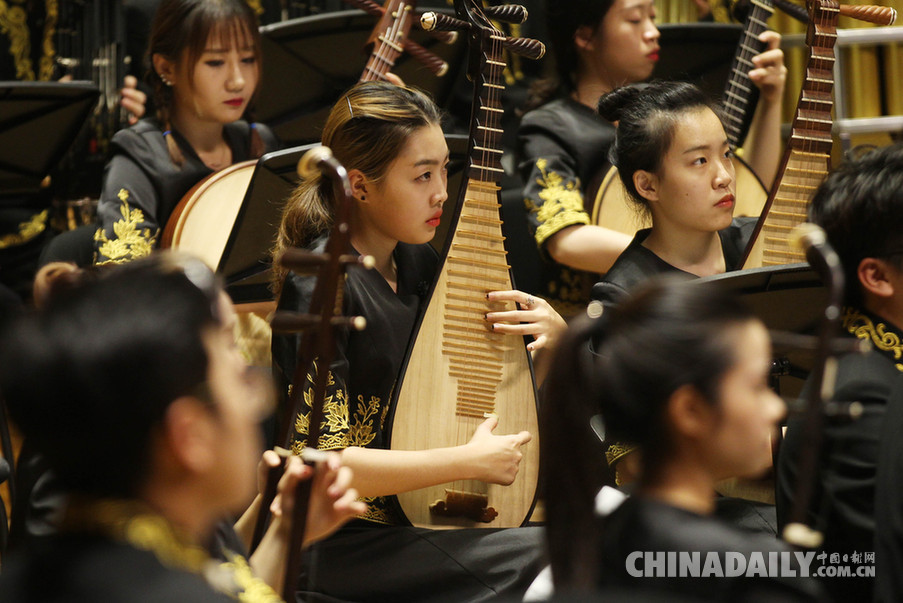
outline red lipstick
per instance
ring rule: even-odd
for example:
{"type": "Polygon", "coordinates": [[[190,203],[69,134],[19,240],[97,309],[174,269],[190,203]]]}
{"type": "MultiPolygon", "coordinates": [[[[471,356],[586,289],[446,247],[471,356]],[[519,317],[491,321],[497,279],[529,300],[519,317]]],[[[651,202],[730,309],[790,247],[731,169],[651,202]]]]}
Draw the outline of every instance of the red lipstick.
{"type": "Polygon", "coordinates": [[[440,208],[426,223],[432,227],[436,227],[439,225],[442,212],[440,208]]]}
{"type": "Polygon", "coordinates": [[[716,207],[723,208],[729,208],[733,207],[735,199],[733,194],[728,194],[723,197],[716,203],[716,207]]]}

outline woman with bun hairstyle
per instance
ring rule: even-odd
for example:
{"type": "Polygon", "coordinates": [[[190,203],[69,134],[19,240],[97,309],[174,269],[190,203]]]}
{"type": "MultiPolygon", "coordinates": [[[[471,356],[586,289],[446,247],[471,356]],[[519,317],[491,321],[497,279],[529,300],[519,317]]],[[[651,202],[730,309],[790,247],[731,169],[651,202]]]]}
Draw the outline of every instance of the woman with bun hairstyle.
{"type": "MultiPolygon", "coordinates": [[[[531,231],[542,256],[543,295],[564,315],[574,314],[589,301],[590,288],[609,268],[630,241],[630,236],[592,223],[590,217],[599,185],[610,167],[607,156],[614,137],[614,123],[594,111],[600,96],[619,87],[646,80],[652,73],[660,53],[669,49],[660,47],[653,0],[546,0],[545,5],[552,75],[537,81],[518,132],[517,159],[531,231]]],[[[759,36],[768,48],[754,59],[748,75],[761,93],[746,143],[748,163],[764,182],[770,183],[776,173],[780,156],[780,108],[786,71],[778,33],[768,31],[759,36]]]]}
{"type": "Polygon", "coordinates": [[[606,304],[615,303],[634,286],[655,273],[677,272],[690,277],[702,277],[736,269],[756,222],[755,218],[732,218],[735,201],[735,173],[730,146],[718,113],[699,88],[687,83],[658,81],[622,87],[605,95],[599,101],[599,114],[619,124],[610,156],[628,193],[638,210],[651,214],[653,227],[639,231],[600,283],[593,287],[592,297],[606,304]]]}
{"type": "Polygon", "coordinates": [[[612,594],[621,592],[639,601],[656,594],[663,600],[762,601],[817,600],[817,586],[798,571],[808,564],[773,536],[742,531],[712,516],[715,508],[715,482],[728,476],[757,474],[771,464],[771,439],[786,409],[768,385],[772,351],[767,329],[740,301],[718,287],[665,275],[652,279],[617,306],[604,311],[601,317],[576,320],[557,349],[545,390],[547,401],[542,407],[541,438],[549,551],[556,592],[593,591],[612,594]],[[599,424],[604,425],[606,437],[639,443],[643,451],[642,467],[632,495],[601,517],[596,501],[604,469],[597,434],[599,424]],[[798,573],[759,570],[756,577],[746,576],[753,563],[767,563],[772,554],[798,573]],[[697,577],[679,577],[679,557],[695,563],[697,577]],[[727,555],[744,560],[743,571],[730,576],[727,555]],[[647,561],[653,554],[662,559],[655,571],[647,561]],[[705,565],[723,569],[710,571],[706,580],[705,565]]]}

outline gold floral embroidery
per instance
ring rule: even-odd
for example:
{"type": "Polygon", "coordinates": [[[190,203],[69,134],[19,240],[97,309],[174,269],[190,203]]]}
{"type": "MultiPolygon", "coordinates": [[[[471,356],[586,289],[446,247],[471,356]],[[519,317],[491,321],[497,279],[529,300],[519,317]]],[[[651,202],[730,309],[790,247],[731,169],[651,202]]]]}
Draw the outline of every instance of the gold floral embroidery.
{"type": "MultiPolygon", "coordinates": [[[[34,81],[36,77],[31,58],[31,43],[26,10],[19,6],[10,6],[4,1],[0,0],[0,34],[8,36],[9,42],[9,50],[16,67],[16,79],[24,81],[34,81]]],[[[53,42],[58,15],[58,4],[56,0],[47,0],[45,4],[46,12],[42,48],[43,52],[39,65],[39,79],[45,81],[51,80],[55,52],[53,42]]]]}
{"type": "Polygon", "coordinates": [[[362,395],[358,395],[358,400],[359,404],[354,414],[354,418],[349,429],[349,441],[358,446],[365,446],[371,442],[375,437],[373,420],[380,410],[380,398],[371,395],[369,402],[365,403],[362,395]]]}
{"type": "Polygon", "coordinates": [[[107,258],[97,262],[98,265],[110,263],[123,263],[149,255],[154,249],[159,229],[152,234],[149,228],[139,229],[138,226],[146,220],[141,209],[130,209],[128,202],[129,195],[127,189],[120,189],[119,198],[123,201],[120,211],[123,219],[113,223],[114,239],[108,239],[106,233],[102,227],[97,230],[94,236],[95,241],[102,243],[98,250],[98,259],[107,258]]]}
{"type": "Polygon", "coordinates": [[[543,189],[537,194],[543,203],[539,205],[529,199],[524,199],[529,211],[536,214],[539,225],[535,234],[536,244],[541,244],[553,234],[559,231],[566,226],[577,224],[589,224],[589,218],[584,209],[584,199],[578,180],[565,183],[563,177],[555,171],[547,170],[547,159],[537,159],[536,165],[543,177],[536,180],[543,189]]]}
{"type": "MultiPolygon", "coordinates": [[[[888,328],[886,324],[881,322],[875,323],[868,317],[853,308],[846,308],[843,320],[844,328],[857,338],[869,340],[875,347],[884,352],[889,352],[895,360],[899,361],[903,355],[903,345],[900,334],[888,328]]],[[[903,373],[903,363],[895,362],[896,368],[903,373]]]]}
{"type": "Polygon", "coordinates": [[[39,64],[39,79],[43,81],[51,81],[53,74],[55,50],[53,42],[58,18],[58,2],[55,0],[47,0],[45,4],[46,10],[44,36],[42,48],[43,52],[39,64]]]}
{"type": "Polygon", "coordinates": [[[33,239],[46,230],[48,214],[49,210],[45,209],[28,220],[21,222],[16,233],[12,233],[0,236],[0,249],[6,248],[22,244],[33,239]]]}

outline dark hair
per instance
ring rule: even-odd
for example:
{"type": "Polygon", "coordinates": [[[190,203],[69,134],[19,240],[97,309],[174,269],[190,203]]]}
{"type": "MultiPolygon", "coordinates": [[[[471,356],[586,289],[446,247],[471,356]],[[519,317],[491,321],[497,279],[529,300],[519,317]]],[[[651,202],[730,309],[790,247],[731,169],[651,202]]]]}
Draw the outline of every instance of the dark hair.
{"type": "Polygon", "coordinates": [[[903,143],[897,143],[866,153],[845,162],[830,174],[817,190],[809,206],[809,220],[825,229],[828,241],[841,259],[846,279],[845,302],[854,305],[862,304],[862,292],[858,275],[858,267],[862,260],[869,257],[887,260],[898,269],[903,270],[903,143]]]}
{"type": "Polygon", "coordinates": [[[647,206],[646,200],[637,192],[632,175],[639,170],[659,173],[664,156],[667,152],[673,139],[676,123],[684,114],[704,108],[709,108],[721,118],[719,108],[709,100],[701,89],[691,83],[656,80],[648,83],[628,85],[614,90],[602,96],[598,102],[598,113],[609,121],[618,122],[615,139],[609,150],[609,160],[618,170],[620,179],[633,200],[643,207],[647,206]]]}
{"type": "MultiPolygon", "coordinates": [[[[259,30],[256,16],[245,0],[162,0],[155,14],[148,42],[147,61],[151,66],[146,75],[146,79],[153,89],[158,118],[168,132],[171,128],[170,114],[173,97],[172,88],[165,84],[154,68],[152,58],[154,54],[159,54],[172,61],[186,60],[184,65],[193,67],[204,52],[211,34],[217,36],[222,40],[238,40],[253,48],[259,66],[262,56],[259,30]]],[[[252,130],[250,156],[259,158],[264,152],[264,144],[256,130],[252,130]]],[[[181,166],[184,159],[173,136],[167,136],[167,145],[174,163],[181,166]]],[[[250,121],[253,121],[250,104],[246,113],[250,121]]]]}
{"type": "MultiPolygon", "coordinates": [[[[440,124],[442,115],[435,103],[424,93],[414,88],[401,87],[385,82],[368,82],[353,86],[333,107],[324,125],[322,144],[330,148],[336,158],[349,170],[358,169],[371,180],[378,181],[383,178],[392,162],[398,157],[411,134],[424,126],[440,124]]],[[[284,209],[272,257],[276,257],[288,246],[305,246],[332,226],[333,202],[331,181],[318,175],[304,180],[295,188],[284,209]]],[[[285,272],[275,269],[273,287],[278,291],[285,272]]]]}
{"type": "Polygon", "coordinates": [[[574,38],[579,27],[589,26],[596,30],[614,3],[614,0],[545,0],[546,26],[549,50],[552,59],[548,64],[554,65],[554,70],[546,77],[537,80],[530,88],[530,96],[524,110],[533,109],[559,96],[566,96],[576,90],[577,83],[576,72],[579,62],[574,38]]]}
{"type": "Polygon", "coordinates": [[[72,280],[48,298],[43,308],[15,323],[4,336],[0,354],[0,388],[12,418],[35,449],[43,452],[66,490],[101,497],[133,497],[148,474],[151,436],[160,424],[170,403],[182,395],[197,394],[207,378],[207,355],[202,336],[206,328],[222,323],[217,308],[220,289],[212,272],[198,260],[175,260],[171,254],[162,252],[125,265],[113,267],[77,284],[72,280]]]}
{"type": "Polygon", "coordinates": [[[731,329],[755,319],[752,313],[730,294],[714,285],[695,282],[671,275],[656,276],[618,306],[606,309],[601,318],[575,321],[558,348],[544,388],[540,440],[547,515],[547,534],[556,588],[592,588],[595,584],[597,564],[594,499],[603,482],[600,469],[606,462],[590,422],[597,414],[602,416],[607,441],[637,443],[643,454],[643,479],[653,478],[672,447],[665,409],[672,394],[683,385],[693,385],[712,405],[719,404],[718,390],[725,374],[735,363],[731,329]]]}

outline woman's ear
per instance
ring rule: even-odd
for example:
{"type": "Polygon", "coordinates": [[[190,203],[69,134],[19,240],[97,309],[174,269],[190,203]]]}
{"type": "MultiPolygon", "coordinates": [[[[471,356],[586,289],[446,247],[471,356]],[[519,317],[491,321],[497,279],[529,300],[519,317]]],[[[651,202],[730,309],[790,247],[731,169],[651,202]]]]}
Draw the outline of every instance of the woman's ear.
{"type": "Polygon", "coordinates": [[[673,392],[668,401],[667,415],[675,435],[681,438],[694,439],[706,438],[710,435],[713,428],[714,414],[713,408],[694,385],[685,384],[673,392]]]}
{"type": "Polygon", "coordinates": [[[651,172],[643,170],[637,170],[633,175],[633,182],[638,194],[648,201],[659,201],[658,184],[658,179],[656,175],[651,172]]]}
{"type": "Polygon", "coordinates": [[[174,79],[175,63],[160,53],[154,53],[152,56],[152,61],[154,70],[163,81],[163,82],[170,86],[174,79]]]}
{"type": "Polygon", "coordinates": [[[366,202],[368,190],[368,178],[358,169],[353,169],[348,172],[348,175],[351,186],[352,193],[355,199],[360,202],[366,202]]]}
{"type": "Polygon", "coordinates": [[[594,50],[594,45],[593,41],[595,34],[595,28],[591,26],[585,25],[577,28],[574,35],[574,42],[577,48],[584,51],[590,51],[594,50]]]}

